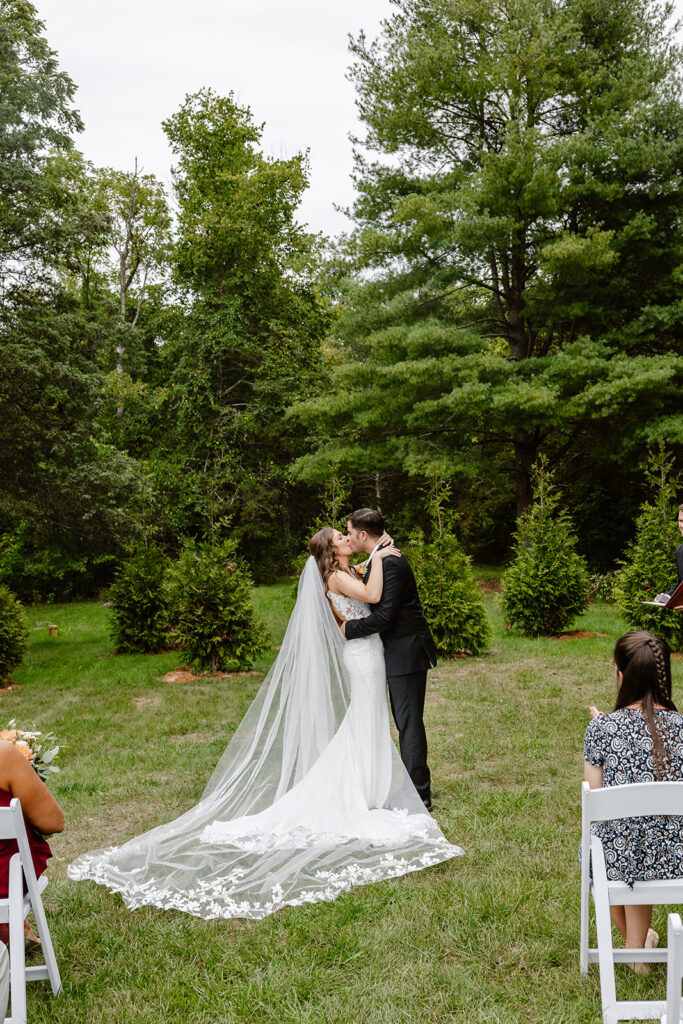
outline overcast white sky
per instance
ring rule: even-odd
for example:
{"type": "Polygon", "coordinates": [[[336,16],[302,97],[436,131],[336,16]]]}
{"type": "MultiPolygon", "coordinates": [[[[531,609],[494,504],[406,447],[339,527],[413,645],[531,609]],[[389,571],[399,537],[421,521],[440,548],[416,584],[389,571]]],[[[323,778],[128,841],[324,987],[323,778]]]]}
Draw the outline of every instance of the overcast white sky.
{"type": "MultiPolygon", "coordinates": [[[[178,109],[185,95],[207,85],[223,95],[233,90],[240,104],[250,107],[257,122],[265,122],[264,149],[267,154],[286,157],[310,148],[311,186],[303,201],[300,217],[312,230],[335,234],[348,228],[348,220],[334,210],[334,203],[349,205],[353,194],[350,178],[352,155],[347,133],[357,131],[353,85],[346,80],[348,34],[364,29],[371,38],[378,33],[380,21],[392,11],[388,0],[121,0],[34,0],[51,46],[58,51],[61,65],[78,85],[76,103],[87,128],[76,144],[95,165],[131,169],[136,155],[144,169],[169,182],[171,157],[160,122],[178,109]]],[[[679,16],[683,16],[683,0],[676,0],[679,16]]]]}

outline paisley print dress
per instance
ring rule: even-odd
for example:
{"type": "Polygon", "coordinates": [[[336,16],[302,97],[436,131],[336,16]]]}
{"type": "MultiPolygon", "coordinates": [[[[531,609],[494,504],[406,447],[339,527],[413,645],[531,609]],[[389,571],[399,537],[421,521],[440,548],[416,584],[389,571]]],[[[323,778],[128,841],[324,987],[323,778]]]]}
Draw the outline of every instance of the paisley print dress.
{"type": "MultiPolygon", "coordinates": [[[[627,882],[631,887],[636,880],[665,879],[683,877],[683,817],[654,816],[635,819],[628,818],[596,823],[592,827],[592,832],[600,837],[603,843],[608,879],[627,882]]],[[[593,719],[587,727],[584,742],[584,761],[603,768],[603,787],[635,783],[656,781],[652,740],[641,710],[625,708],[593,719]]],[[[669,780],[683,780],[683,716],[677,712],[660,710],[654,712],[659,728],[668,745],[670,753],[669,780]]]]}

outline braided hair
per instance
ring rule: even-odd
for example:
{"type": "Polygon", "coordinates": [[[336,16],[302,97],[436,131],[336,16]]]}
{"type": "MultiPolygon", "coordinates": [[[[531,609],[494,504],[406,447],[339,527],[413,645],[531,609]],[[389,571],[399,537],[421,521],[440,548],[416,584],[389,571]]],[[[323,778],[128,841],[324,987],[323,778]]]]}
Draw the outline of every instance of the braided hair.
{"type": "Polygon", "coordinates": [[[640,701],[644,719],[652,741],[655,777],[660,781],[671,777],[671,754],[669,737],[665,719],[654,714],[655,705],[676,712],[671,693],[671,679],[670,650],[665,640],[647,630],[629,632],[618,640],[614,650],[614,660],[617,670],[622,673],[622,680],[617,695],[615,711],[640,701]]]}

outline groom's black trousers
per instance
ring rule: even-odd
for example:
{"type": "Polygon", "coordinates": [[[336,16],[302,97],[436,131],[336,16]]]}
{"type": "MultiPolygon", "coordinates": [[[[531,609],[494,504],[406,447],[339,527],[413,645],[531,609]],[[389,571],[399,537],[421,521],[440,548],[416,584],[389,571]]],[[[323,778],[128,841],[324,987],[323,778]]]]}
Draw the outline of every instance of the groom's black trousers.
{"type": "Polygon", "coordinates": [[[398,729],[401,758],[420,796],[427,806],[431,805],[430,782],[430,772],[427,763],[427,740],[423,720],[427,674],[426,670],[408,674],[388,676],[388,684],[392,713],[398,729]]]}

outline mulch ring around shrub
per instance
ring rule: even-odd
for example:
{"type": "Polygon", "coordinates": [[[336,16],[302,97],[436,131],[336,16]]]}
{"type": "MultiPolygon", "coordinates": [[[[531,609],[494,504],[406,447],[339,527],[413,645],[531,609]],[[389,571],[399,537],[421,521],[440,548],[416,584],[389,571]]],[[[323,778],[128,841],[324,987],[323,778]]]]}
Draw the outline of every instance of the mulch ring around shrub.
{"type": "Polygon", "coordinates": [[[499,593],[502,591],[502,587],[500,579],[495,577],[482,577],[477,579],[478,586],[483,593],[499,593]]]}
{"type": "Polygon", "coordinates": [[[591,630],[574,630],[551,637],[551,639],[558,641],[575,640],[596,637],[605,638],[609,634],[596,632],[591,630]]]}
{"type": "Polygon", "coordinates": [[[198,673],[194,673],[186,669],[178,669],[167,673],[164,676],[160,677],[161,681],[171,684],[175,684],[210,679],[231,679],[243,677],[253,677],[262,676],[263,673],[254,670],[250,671],[241,671],[222,673],[212,673],[208,672],[198,673]]]}

